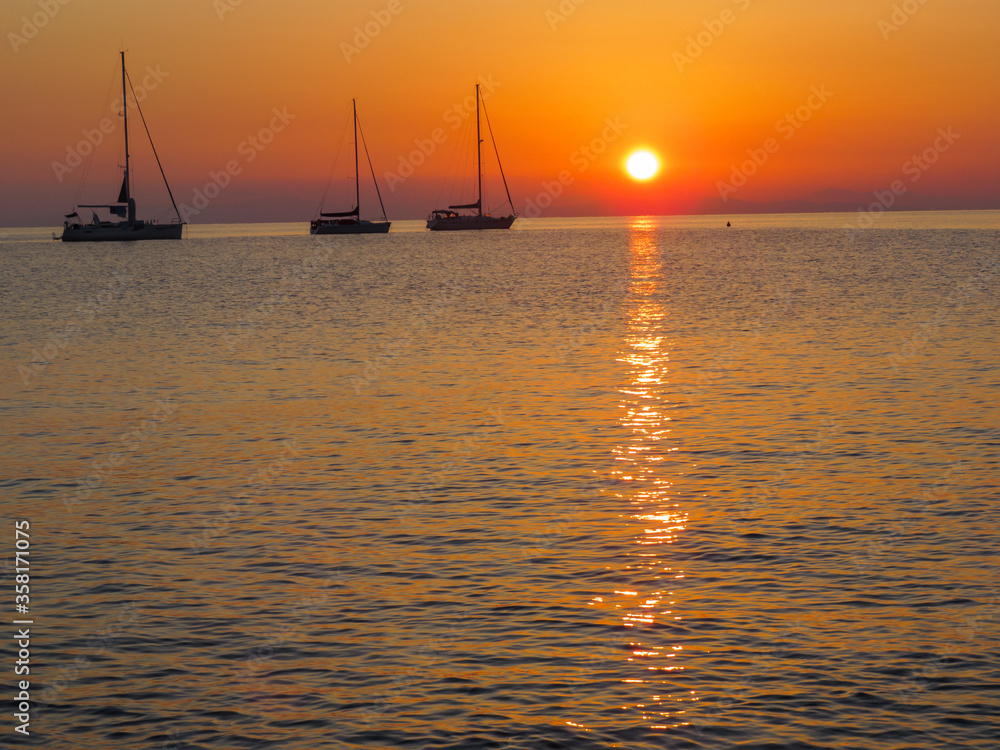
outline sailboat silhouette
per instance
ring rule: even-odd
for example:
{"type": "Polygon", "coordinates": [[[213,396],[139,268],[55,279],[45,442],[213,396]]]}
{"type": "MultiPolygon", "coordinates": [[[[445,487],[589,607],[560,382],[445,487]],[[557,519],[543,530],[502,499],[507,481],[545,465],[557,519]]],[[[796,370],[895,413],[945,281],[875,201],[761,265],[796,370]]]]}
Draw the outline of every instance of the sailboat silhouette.
{"type": "Polygon", "coordinates": [[[356,194],[355,206],[352,210],[344,212],[322,212],[310,224],[310,234],[350,234],[385,233],[389,231],[391,222],[386,220],[385,211],[366,145],[362,134],[362,140],[382,212],[382,221],[374,221],[360,219],[360,188],[358,154],[358,123],[356,99],[352,99],[354,134],[354,157],[356,194]]]}
{"type": "MultiPolygon", "coordinates": [[[[480,85],[476,84],[476,129],[477,151],[477,183],[478,197],[476,202],[469,204],[453,205],[445,209],[434,210],[427,219],[427,228],[431,230],[460,230],[509,229],[518,216],[514,212],[507,183],[500,164],[500,170],[508,200],[512,210],[509,216],[493,216],[483,211],[482,168],[482,144],[480,120],[480,110],[486,107],[480,103],[480,85]],[[475,213],[458,213],[469,209],[475,213]]],[[[491,128],[490,133],[499,166],[499,156],[491,128]]]]}
{"type": "Polygon", "coordinates": [[[136,218],[136,204],[130,184],[130,163],[127,96],[126,83],[130,86],[125,65],[125,51],[120,51],[121,58],[125,155],[124,177],[117,200],[110,204],[81,204],[75,208],[107,208],[113,216],[123,219],[119,221],[101,220],[95,211],[91,223],[84,223],[76,210],[65,216],[64,229],[61,237],[62,241],[129,241],[153,239],[181,239],[184,224],[175,203],[143,116],[137,98],[135,102],[141,118],[177,217],[166,225],[150,220],[140,220],[136,218]]]}

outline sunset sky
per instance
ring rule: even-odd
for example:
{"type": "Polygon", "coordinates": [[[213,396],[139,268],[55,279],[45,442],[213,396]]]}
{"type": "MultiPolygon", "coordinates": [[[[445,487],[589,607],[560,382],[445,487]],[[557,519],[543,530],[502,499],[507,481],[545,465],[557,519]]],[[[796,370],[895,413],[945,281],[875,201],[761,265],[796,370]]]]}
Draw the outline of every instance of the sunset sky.
{"type": "MultiPolygon", "coordinates": [[[[805,3],[800,0],[561,0],[287,0],[173,0],[162,3],[109,0],[4,0],[0,14],[4,42],[0,54],[0,174],[0,225],[56,226],[79,199],[98,202],[114,199],[121,147],[119,121],[110,101],[119,98],[118,50],[125,47],[132,84],[144,87],[142,108],[178,203],[193,205],[198,191],[235,163],[226,185],[190,222],[306,221],[313,216],[327,185],[354,96],[390,219],[416,218],[462,197],[446,187],[462,167],[463,103],[481,80],[516,210],[523,215],[611,215],[698,213],[724,207],[721,195],[742,201],[793,200],[831,187],[871,194],[901,180],[909,193],[957,198],[970,208],[1000,208],[1000,111],[996,99],[1000,62],[1000,5],[994,0],[845,0],[835,3],[805,3]],[[63,168],[78,143],[107,116],[115,129],[96,150],[81,194],[83,167],[63,168]],[[630,179],[623,167],[628,155],[641,147],[658,154],[663,170],[648,182],[630,179]],[[275,125],[258,148],[248,140],[275,125]],[[430,155],[410,159],[420,140],[430,155]]],[[[137,116],[131,127],[140,216],[155,215],[169,205],[137,116]]],[[[349,134],[343,142],[326,210],[350,209],[349,134]]],[[[493,193],[495,168],[487,160],[488,185],[493,193]]]]}

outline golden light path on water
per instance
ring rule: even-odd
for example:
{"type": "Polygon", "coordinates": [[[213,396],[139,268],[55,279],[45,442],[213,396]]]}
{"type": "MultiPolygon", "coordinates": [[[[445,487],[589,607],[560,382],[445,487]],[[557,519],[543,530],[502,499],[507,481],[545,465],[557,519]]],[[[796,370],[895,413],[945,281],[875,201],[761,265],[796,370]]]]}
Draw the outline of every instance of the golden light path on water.
{"type": "Polygon", "coordinates": [[[622,496],[631,506],[629,519],[636,530],[634,561],[627,566],[635,579],[649,582],[649,590],[614,592],[627,598],[618,606],[624,626],[632,631],[630,661],[647,661],[648,676],[643,680],[651,690],[648,702],[634,706],[652,728],[668,728],[683,725],[684,704],[695,699],[691,694],[681,694],[669,675],[685,669],[678,663],[682,646],[669,642],[669,624],[682,619],[674,610],[674,584],[685,576],[669,559],[670,546],[686,526],[687,516],[671,498],[672,483],[668,477],[669,453],[677,450],[670,440],[668,386],[669,342],[665,335],[668,312],[665,305],[664,273],[658,229],[652,220],[637,219],[630,227],[630,284],[626,307],[626,337],[619,359],[629,367],[629,383],[619,388],[622,426],[631,432],[631,438],[616,447],[614,475],[628,488],[622,496]]]}

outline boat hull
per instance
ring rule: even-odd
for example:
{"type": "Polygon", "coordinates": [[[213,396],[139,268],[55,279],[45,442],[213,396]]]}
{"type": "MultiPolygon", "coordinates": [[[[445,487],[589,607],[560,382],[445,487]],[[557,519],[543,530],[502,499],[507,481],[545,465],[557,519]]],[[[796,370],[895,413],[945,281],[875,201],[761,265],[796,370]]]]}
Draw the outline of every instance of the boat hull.
{"type": "Polygon", "coordinates": [[[517,217],[513,215],[504,217],[475,216],[433,217],[427,220],[427,228],[434,231],[484,230],[489,229],[509,229],[517,217]]]}
{"type": "Polygon", "coordinates": [[[344,235],[382,233],[387,233],[392,222],[379,222],[361,221],[347,224],[314,222],[310,227],[310,234],[317,235],[344,235]]]}
{"type": "Polygon", "coordinates": [[[181,240],[184,224],[180,223],[159,224],[143,222],[130,225],[125,223],[107,226],[84,225],[66,226],[60,239],[64,242],[95,242],[118,241],[161,240],[181,240]]]}

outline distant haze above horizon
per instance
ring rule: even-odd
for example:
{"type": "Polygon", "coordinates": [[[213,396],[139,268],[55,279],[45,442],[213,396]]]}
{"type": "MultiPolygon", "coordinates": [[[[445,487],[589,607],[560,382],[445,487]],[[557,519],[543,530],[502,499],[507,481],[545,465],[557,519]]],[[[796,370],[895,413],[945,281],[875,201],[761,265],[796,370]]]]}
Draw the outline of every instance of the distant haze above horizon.
{"type": "MultiPolygon", "coordinates": [[[[494,135],[515,208],[523,216],[665,214],[852,209],[873,201],[888,209],[1000,209],[1000,109],[996,105],[1000,4],[986,0],[947,3],[922,0],[847,0],[832,5],[784,0],[725,0],[685,2],[578,0],[416,3],[411,0],[263,3],[253,0],[182,0],[156,5],[107,0],[6,0],[0,12],[0,87],[5,105],[0,112],[0,226],[57,226],[76,203],[107,203],[116,197],[123,159],[119,51],[124,45],[130,77],[176,200],[190,222],[305,221],[315,214],[325,196],[325,210],[349,210],[354,202],[351,99],[357,97],[360,122],[389,218],[418,218],[443,205],[475,199],[475,83],[480,83],[490,122],[483,121],[484,185],[491,206],[506,201],[489,132],[494,135]],[[638,148],[657,154],[662,169],[648,181],[629,178],[623,163],[638,148]]],[[[170,216],[170,205],[138,114],[131,108],[129,124],[135,192],[141,217],[170,216]]],[[[380,213],[363,149],[360,156],[362,214],[380,213]]]]}

